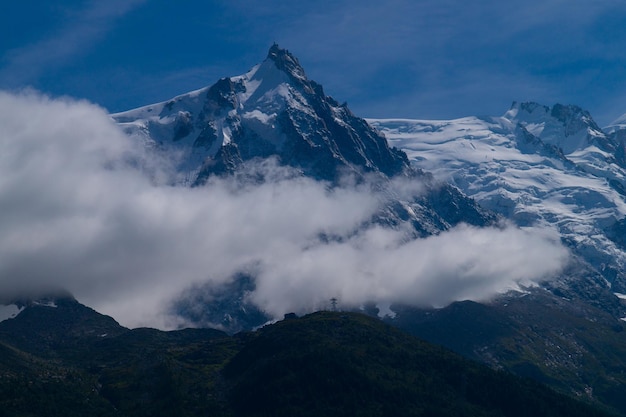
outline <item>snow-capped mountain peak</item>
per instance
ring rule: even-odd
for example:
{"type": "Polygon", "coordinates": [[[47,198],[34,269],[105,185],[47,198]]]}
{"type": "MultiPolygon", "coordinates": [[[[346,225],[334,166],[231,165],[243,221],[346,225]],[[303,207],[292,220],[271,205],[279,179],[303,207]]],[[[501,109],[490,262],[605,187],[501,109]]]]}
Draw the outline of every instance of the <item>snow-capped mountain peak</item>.
{"type": "MultiPolygon", "coordinates": [[[[202,185],[213,175],[226,175],[234,173],[248,161],[271,157],[281,165],[292,167],[302,175],[329,182],[334,185],[341,184],[348,175],[351,181],[387,180],[395,176],[418,176],[425,182],[432,178],[412,168],[405,153],[389,146],[387,140],[363,119],[356,116],[344,105],[325,95],[322,86],[307,78],[296,57],[274,43],[265,60],[243,75],[219,79],[214,85],[151,106],[112,115],[113,119],[130,134],[141,138],[147,146],[165,155],[176,155],[180,158],[176,166],[178,183],[202,185]]],[[[460,222],[482,226],[495,220],[495,216],[483,210],[453,187],[437,185],[432,194],[417,201],[395,202],[380,213],[376,221],[393,225],[410,221],[418,236],[434,234],[460,222]]]]}
{"type": "Polygon", "coordinates": [[[181,155],[177,168],[186,180],[199,185],[211,175],[218,175],[230,172],[245,161],[258,157],[277,156],[282,164],[292,166],[319,179],[334,181],[345,170],[355,172],[378,172],[388,176],[397,174],[409,168],[408,162],[402,153],[389,148],[385,139],[368,125],[364,120],[354,116],[347,108],[324,94],[322,87],[307,78],[297,59],[286,50],[273,44],[264,61],[243,75],[221,79],[213,85],[175,98],[168,101],[113,115],[113,119],[130,134],[141,137],[148,146],[163,150],[167,153],[181,155]]]}

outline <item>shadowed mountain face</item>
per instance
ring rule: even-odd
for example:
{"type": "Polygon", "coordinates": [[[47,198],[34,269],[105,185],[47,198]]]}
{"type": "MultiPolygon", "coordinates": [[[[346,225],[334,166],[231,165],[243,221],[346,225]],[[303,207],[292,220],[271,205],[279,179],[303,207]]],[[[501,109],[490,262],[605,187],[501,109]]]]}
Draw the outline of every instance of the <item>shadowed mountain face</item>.
{"type": "Polygon", "coordinates": [[[575,400],[555,393],[539,384],[494,371],[407,335],[375,319],[358,314],[321,312],[301,318],[292,317],[256,332],[230,336],[214,330],[186,330],[166,332],[150,329],[129,330],[71,299],[60,299],[41,305],[30,305],[14,318],[0,322],[0,403],[3,416],[43,415],[52,416],[96,415],[153,416],[181,415],[254,416],[374,415],[381,416],[411,415],[420,416],[474,415],[541,416],[602,416],[607,415],[575,400]],[[46,327],[33,323],[35,315],[39,323],[49,323],[46,327]]]}

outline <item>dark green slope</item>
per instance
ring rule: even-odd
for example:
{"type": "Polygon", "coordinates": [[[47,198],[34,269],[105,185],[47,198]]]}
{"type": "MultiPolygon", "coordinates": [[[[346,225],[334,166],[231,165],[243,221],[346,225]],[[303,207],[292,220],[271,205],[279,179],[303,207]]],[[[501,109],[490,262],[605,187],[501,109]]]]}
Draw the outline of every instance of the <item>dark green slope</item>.
{"type": "Polygon", "coordinates": [[[215,383],[225,362],[236,353],[237,342],[222,332],[210,329],[191,329],[172,332],[164,332],[152,329],[127,329],[119,325],[110,317],[102,315],[70,298],[55,301],[56,307],[35,304],[28,307],[14,319],[0,322],[0,416],[98,416],[170,416],[220,415],[222,401],[215,398],[215,383]]]}
{"type": "Polygon", "coordinates": [[[497,372],[438,347],[421,341],[375,319],[356,314],[322,312],[299,318],[291,318],[254,332],[230,336],[218,331],[203,329],[164,332],[151,329],[126,330],[112,320],[70,299],[54,307],[28,307],[17,318],[0,323],[0,416],[199,416],[411,416],[599,416],[606,415],[533,382],[497,372]]]}
{"type": "Polygon", "coordinates": [[[575,300],[557,297],[544,291],[536,291],[524,297],[513,297],[485,305],[472,302],[459,302],[439,310],[421,310],[410,308],[397,308],[398,314],[393,321],[394,325],[425,340],[447,347],[469,358],[487,363],[493,367],[508,370],[520,376],[529,377],[547,384],[562,392],[613,408],[626,416],[626,323],[619,321],[607,313],[586,303],[575,300]]]}
{"type": "Polygon", "coordinates": [[[207,329],[190,329],[172,332],[163,332],[152,329],[135,329],[119,337],[101,341],[94,349],[94,355],[91,367],[99,376],[99,381],[102,387],[101,394],[127,416],[164,416],[231,415],[223,399],[220,372],[224,365],[240,348],[237,340],[219,331],[207,329]]]}
{"type": "Polygon", "coordinates": [[[16,349],[0,341],[0,416],[4,417],[47,416],[112,416],[117,415],[112,405],[97,392],[98,383],[97,378],[81,369],[70,366],[56,360],[44,360],[16,349]]]}
{"type": "Polygon", "coordinates": [[[320,312],[300,319],[285,320],[251,335],[244,347],[225,368],[224,375],[231,382],[230,401],[239,416],[317,416],[321,415],[344,416],[591,416],[604,414],[552,391],[537,383],[492,370],[443,349],[416,339],[375,319],[358,314],[320,312]]]}

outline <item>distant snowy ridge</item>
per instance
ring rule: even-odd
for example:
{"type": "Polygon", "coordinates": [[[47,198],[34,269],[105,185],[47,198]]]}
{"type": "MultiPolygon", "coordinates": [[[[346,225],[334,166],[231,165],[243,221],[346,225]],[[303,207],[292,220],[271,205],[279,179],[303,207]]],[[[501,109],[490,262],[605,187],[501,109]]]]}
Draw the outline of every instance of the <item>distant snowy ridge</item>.
{"type": "Polygon", "coordinates": [[[620,232],[620,221],[626,218],[626,169],[619,161],[619,153],[624,145],[615,135],[605,132],[597,126],[589,114],[578,107],[557,105],[551,108],[534,103],[516,103],[501,117],[470,117],[445,121],[394,119],[370,119],[369,123],[384,133],[391,144],[405,151],[415,166],[433,173],[438,180],[449,181],[487,208],[502,214],[522,227],[537,225],[555,230],[572,250],[593,265],[618,292],[624,292],[626,281],[626,247],[614,236],[620,232]]]}

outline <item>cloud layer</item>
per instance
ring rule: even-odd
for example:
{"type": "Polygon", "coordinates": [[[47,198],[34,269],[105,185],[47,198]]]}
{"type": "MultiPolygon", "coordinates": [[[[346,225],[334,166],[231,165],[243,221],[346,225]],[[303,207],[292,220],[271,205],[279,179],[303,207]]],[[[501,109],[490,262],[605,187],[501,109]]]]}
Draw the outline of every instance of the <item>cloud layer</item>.
{"type": "Polygon", "coordinates": [[[189,188],[168,185],[160,179],[169,176],[167,160],[155,160],[114,125],[102,109],[85,102],[47,98],[33,92],[16,95],[0,92],[0,294],[35,293],[61,287],[70,291],[81,301],[115,318],[124,325],[170,327],[177,321],[167,313],[170,302],[193,285],[224,282],[243,268],[254,266],[258,285],[249,300],[271,315],[279,317],[287,311],[304,312],[318,308],[331,297],[338,297],[342,304],[356,306],[370,300],[440,306],[459,299],[483,300],[501,291],[556,274],[567,260],[567,251],[545,234],[511,228],[475,229],[466,225],[427,239],[407,241],[403,230],[388,230],[377,226],[361,227],[378,208],[385,197],[351,185],[329,191],[325,184],[296,176],[269,164],[257,168],[273,172],[273,181],[242,187],[233,179],[210,181],[205,187],[189,188]],[[320,235],[340,236],[328,242],[320,235]]]}

